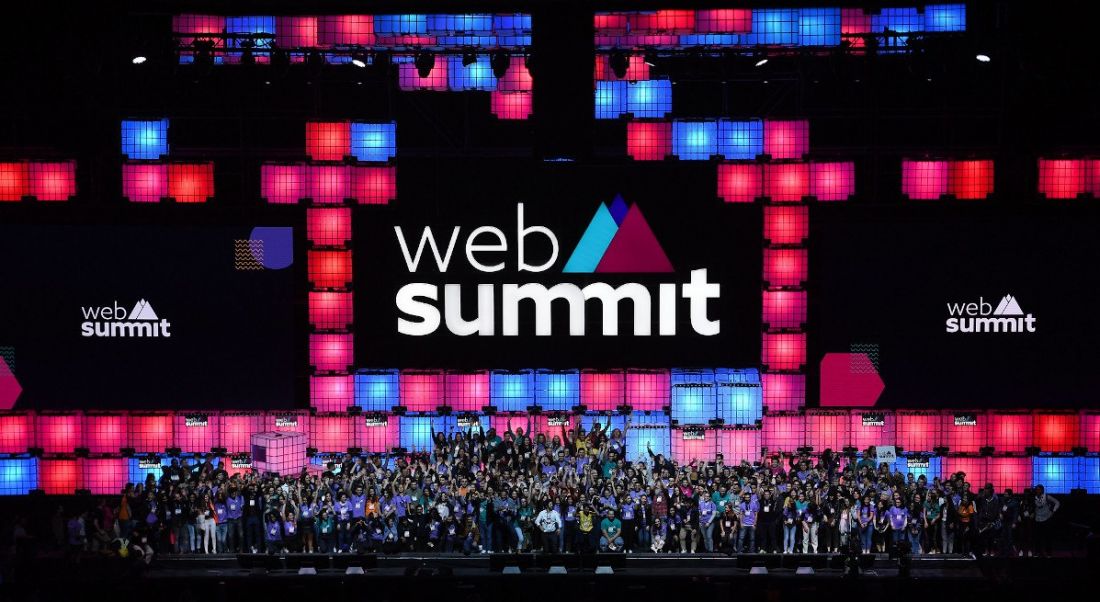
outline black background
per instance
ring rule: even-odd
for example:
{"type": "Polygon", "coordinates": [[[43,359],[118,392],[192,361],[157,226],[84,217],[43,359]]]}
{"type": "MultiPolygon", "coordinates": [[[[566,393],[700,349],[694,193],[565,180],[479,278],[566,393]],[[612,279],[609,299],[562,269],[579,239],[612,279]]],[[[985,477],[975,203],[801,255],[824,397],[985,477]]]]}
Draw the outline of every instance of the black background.
{"type": "MultiPolygon", "coordinates": [[[[361,366],[475,368],[513,368],[731,366],[755,365],[759,362],[762,216],[760,206],[725,204],[716,198],[713,166],[670,162],[650,164],[613,163],[597,164],[553,163],[524,160],[416,160],[398,161],[400,199],[391,206],[358,209],[354,230],[356,301],[357,363],[361,366]],[[569,337],[566,304],[553,303],[553,336],[535,337],[533,307],[525,302],[520,309],[520,336],[502,337],[500,286],[496,290],[496,335],[459,337],[448,332],[444,323],[434,334],[421,337],[398,334],[395,295],[400,287],[413,281],[438,284],[441,310],[444,283],[462,283],[464,318],[474,317],[477,283],[577,283],[605,282],[614,286],[631,281],[651,286],[652,336],[634,337],[632,303],[621,303],[619,336],[602,336],[601,304],[594,300],[586,304],[586,336],[569,337]],[[676,271],[664,274],[565,274],[561,271],[601,201],[610,204],[617,192],[640,208],[676,271]],[[721,334],[702,337],[691,328],[687,300],[677,303],[677,336],[657,336],[658,283],[682,284],[699,268],[708,268],[708,281],[721,284],[721,298],[708,301],[710,319],[721,319],[721,334]],[[516,204],[525,205],[525,227],[543,225],[556,233],[560,252],[554,266],[537,273],[516,271],[516,204]],[[400,225],[413,255],[424,227],[431,226],[443,253],[454,226],[461,226],[449,270],[442,276],[426,247],[417,273],[409,273],[392,226],[400,225]],[[490,274],[472,269],[465,257],[466,236],[482,224],[498,227],[506,234],[508,252],[477,255],[483,263],[505,262],[504,270],[490,274]],[[668,190],[669,180],[677,182],[677,190],[668,190]]],[[[545,235],[528,235],[525,254],[527,264],[543,264],[551,251],[545,235]]]]}
{"type": "Polygon", "coordinates": [[[291,225],[285,219],[242,221],[206,207],[167,208],[175,217],[173,226],[148,219],[166,209],[134,207],[126,225],[88,217],[80,223],[9,223],[0,225],[0,278],[5,293],[0,296],[0,345],[15,346],[16,374],[24,389],[16,407],[37,409],[80,408],[134,409],[139,408],[288,408],[296,406],[296,368],[304,342],[296,335],[304,319],[296,299],[303,285],[297,263],[283,270],[236,271],[233,264],[233,240],[249,238],[252,226],[291,225]],[[160,318],[170,321],[170,338],[82,338],[83,307],[120,305],[129,313],[140,298],[146,299],[160,318]],[[205,211],[207,217],[197,222],[192,216],[205,211]]]}
{"type": "Polygon", "coordinates": [[[1056,202],[1024,204],[914,202],[901,205],[824,206],[811,208],[810,274],[810,361],[815,377],[823,352],[847,352],[854,342],[880,345],[880,369],[885,387],[879,406],[924,408],[1073,407],[1090,400],[1100,386],[1100,371],[1096,370],[1096,345],[1100,330],[1100,314],[1096,307],[1100,276],[1094,267],[1100,259],[1100,207],[1091,202],[1056,202]],[[947,303],[977,302],[980,296],[994,308],[1006,293],[1015,296],[1025,314],[1035,315],[1036,333],[946,333],[947,303]]]}

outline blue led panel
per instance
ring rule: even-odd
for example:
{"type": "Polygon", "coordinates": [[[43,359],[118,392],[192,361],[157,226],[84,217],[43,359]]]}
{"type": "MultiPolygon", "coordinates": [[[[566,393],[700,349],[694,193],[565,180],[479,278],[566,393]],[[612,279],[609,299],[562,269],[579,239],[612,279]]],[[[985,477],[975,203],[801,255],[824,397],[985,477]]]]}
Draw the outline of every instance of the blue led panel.
{"type": "Polygon", "coordinates": [[[497,14],[493,16],[492,28],[494,33],[498,34],[529,34],[532,29],[532,20],[530,14],[525,14],[517,13],[515,14],[497,14]]]}
{"type": "Polygon", "coordinates": [[[479,48],[497,46],[498,42],[497,36],[488,35],[460,35],[456,36],[437,36],[435,39],[436,44],[440,46],[461,48],[472,47],[479,48]]]}
{"type": "Polygon", "coordinates": [[[581,417],[581,425],[586,433],[591,432],[594,427],[598,424],[601,431],[610,419],[611,425],[607,432],[608,437],[613,431],[617,429],[625,433],[626,431],[626,416],[619,414],[604,415],[590,414],[586,414],[581,417]]]}
{"type": "Polygon", "coordinates": [[[742,41],[739,35],[735,34],[684,34],[679,36],[679,45],[684,47],[695,46],[738,46],[742,41]]]}
{"type": "Polygon", "coordinates": [[[275,26],[276,20],[274,16],[239,16],[239,17],[226,17],[226,32],[229,37],[227,41],[227,48],[241,48],[243,40],[239,38],[233,38],[234,35],[240,36],[246,34],[256,35],[265,34],[273,37],[266,37],[254,40],[257,48],[267,48],[271,46],[275,32],[275,26]]]}
{"type": "Polygon", "coordinates": [[[428,31],[428,20],[427,15],[419,14],[405,14],[401,15],[375,15],[373,19],[373,27],[375,35],[386,37],[406,35],[426,35],[428,31]]]}
{"type": "Polygon", "coordinates": [[[123,154],[130,159],[141,160],[156,160],[169,153],[169,148],[167,136],[168,124],[168,119],[160,119],[158,120],[122,120],[121,133],[121,149],[123,154]]]}
{"type": "Polygon", "coordinates": [[[739,121],[724,119],[720,119],[718,123],[718,153],[728,160],[753,160],[763,153],[763,120],[751,120],[739,121]]]}
{"type": "Polygon", "coordinates": [[[813,8],[813,9],[800,9],[799,26],[799,44],[803,46],[838,46],[841,41],[841,8],[813,8]]]}
{"type": "Polygon", "coordinates": [[[714,378],[716,383],[752,384],[759,385],[761,382],[759,371],[754,368],[716,368],[714,372],[714,378]]]}
{"type": "Polygon", "coordinates": [[[528,47],[532,45],[532,35],[498,35],[496,38],[496,44],[501,47],[508,48],[528,47]]]}
{"type": "Polygon", "coordinates": [[[924,24],[924,32],[962,32],[966,30],[966,4],[943,4],[941,5],[929,5],[925,7],[924,24]]]}
{"type": "Polygon", "coordinates": [[[717,122],[712,120],[695,120],[691,121],[675,120],[672,125],[672,133],[673,155],[682,160],[708,160],[718,154],[717,122]]]}
{"type": "Polygon", "coordinates": [[[1079,468],[1078,472],[1077,487],[1085,489],[1088,494],[1100,494],[1100,458],[1093,456],[1079,458],[1079,468]]]}
{"type": "Polygon", "coordinates": [[[929,483],[935,478],[941,476],[940,472],[941,468],[941,458],[937,456],[921,456],[907,457],[901,456],[896,459],[895,467],[896,471],[904,475],[911,473],[918,479],[923,474],[929,483]]]}
{"type": "Polygon", "coordinates": [[[671,418],[663,412],[651,411],[653,412],[634,412],[630,415],[629,428],[640,427],[671,427],[671,418]]]}
{"type": "Polygon", "coordinates": [[[668,459],[671,455],[670,427],[650,426],[643,427],[631,427],[626,433],[626,454],[628,462],[642,462],[651,463],[647,449],[647,444],[654,455],[663,455],[668,459]]]}
{"type": "Polygon", "coordinates": [[[749,425],[754,424],[762,418],[762,387],[758,384],[736,383],[719,383],[717,387],[717,417],[721,419],[728,425],[749,425]]]}
{"type": "Polygon", "coordinates": [[[493,73],[488,55],[478,55],[475,62],[463,67],[461,55],[448,57],[448,87],[453,91],[475,90],[492,91],[496,89],[497,81],[493,73]]]}
{"type": "Polygon", "coordinates": [[[38,458],[6,458],[0,460],[0,496],[19,495],[27,495],[33,489],[38,488],[38,458]]]}
{"type": "Polygon", "coordinates": [[[674,384],[671,388],[671,398],[670,402],[671,418],[681,424],[706,424],[717,417],[717,405],[716,388],[714,384],[674,384]]]}
{"type": "Polygon", "coordinates": [[[751,45],[798,45],[799,29],[799,9],[752,9],[752,31],[747,42],[751,45]]]}
{"type": "Polygon", "coordinates": [[[560,371],[538,370],[535,374],[535,404],[541,407],[543,411],[571,411],[579,402],[579,371],[560,371]]]}
{"type": "Polygon", "coordinates": [[[525,412],[529,406],[535,405],[534,382],[534,375],[530,370],[512,371],[495,370],[490,375],[490,404],[502,412],[525,412]]]}
{"type": "MultiPolygon", "coordinates": [[[[1070,457],[1053,457],[1035,456],[1033,460],[1032,485],[1043,485],[1047,493],[1056,494],[1065,494],[1078,487],[1080,481],[1082,466],[1082,461],[1086,458],[1070,457]]],[[[1095,493],[1100,491],[1093,491],[1089,493],[1095,493]]]]}
{"type": "Polygon", "coordinates": [[[460,34],[475,35],[491,35],[493,28],[493,16],[489,14],[468,14],[446,15],[437,14],[427,16],[427,29],[429,34],[441,36],[460,34]]]}
{"type": "MultiPolygon", "coordinates": [[[[918,32],[923,30],[923,19],[921,14],[915,8],[883,8],[879,14],[872,15],[872,24],[871,28],[873,32],[882,32],[886,30],[902,34],[912,32],[918,32]]],[[[907,35],[895,36],[891,35],[880,38],[880,46],[887,47],[905,46],[907,42],[907,35]]]]}
{"type": "Polygon", "coordinates": [[[672,84],[670,80],[644,80],[635,82],[628,82],[627,87],[627,101],[626,112],[631,113],[636,119],[655,118],[661,118],[672,112],[672,84]]]}
{"type": "Polygon", "coordinates": [[[627,81],[597,81],[595,92],[595,119],[617,119],[627,111],[627,81]]]}
{"type": "Polygon", "coordinates": [[[715,371],[712,369],[696,369],[674,368],[670,372],[670,381],[673,386],[687,384],[713,384],[715,381],[715,371]]]}
{"type": "Polygon", "coordinates": [[[410,452],[417,451],[430,451],[432,447],[431,432],[434,418],[429,416],[402,416],[400,422],[400,446],[410,452]]]}
{"type": "Polygon", "coordinates": [[[399,373],[397,369],[389,370],[358,371],[354,376],[355,398],[355,404],[366,412],[390,412],[394,406],[400,405],[399,390],[399,373]]]}
{"type": "Polygon", "coordinates": [[[380,123],[373,123],[351,122],[350,129],[351,153],[357,160],[367,162],[385,162],[394,157],[396,153],[396,122],[380,123]]]}
{"type": "Polygon", "coordinates": [[[170,465],[170,458],[165,455],[150,455],[146,456],[134,457],[129,459],[129,482],[137,484],[145,484],[148,474],[153,474],[154,478],[159,482],[163,474],[163,470],[165,466],[170,465]]]}

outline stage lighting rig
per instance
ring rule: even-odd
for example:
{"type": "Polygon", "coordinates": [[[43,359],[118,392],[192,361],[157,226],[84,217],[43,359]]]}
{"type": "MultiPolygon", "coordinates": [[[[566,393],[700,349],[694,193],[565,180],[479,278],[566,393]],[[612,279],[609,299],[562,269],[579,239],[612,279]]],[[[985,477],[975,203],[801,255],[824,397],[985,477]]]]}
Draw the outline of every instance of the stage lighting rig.
{"type": "Polygon", "coordinates": [[[621,79],[626,76],[629,66],[629,58],[620,50],[614,49],[609,56],[609,65],[617,79],[621,79]]]}
{"type": "Polygon", "coordinates": [[[499,79],[504,77],[510,65],[510,57],[508,53],[504,51],[498,51],[493,53],[490,59],[490,64],[495,77],[499,79]]]}
{"type": "Polygon", "coordinates": [[[473,64],[477,61],[477,56],[476,52],[472,49],[467,49],[463,51],[461,61],[462,66],[465,67],[469,66],[473,64]]]}
{"type": "Polygon", "coordinates": [[[430,76],[435,64],[435,57],[433,53],[425,51],[420,51],[415,57],[414,61],[419,77],[426,78],[430,76]]]}

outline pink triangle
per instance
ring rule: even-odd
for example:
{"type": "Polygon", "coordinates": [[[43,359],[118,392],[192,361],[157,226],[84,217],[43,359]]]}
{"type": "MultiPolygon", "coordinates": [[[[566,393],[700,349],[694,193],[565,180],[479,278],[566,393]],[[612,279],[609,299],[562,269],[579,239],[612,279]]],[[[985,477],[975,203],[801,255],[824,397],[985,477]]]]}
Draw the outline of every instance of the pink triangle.
{"type": "Polygon", "coordinates": [[[632,205],[602,258],[595,271],[599,273],[633,273],[674,272],[671,263],[637,205],[632,205]]]}

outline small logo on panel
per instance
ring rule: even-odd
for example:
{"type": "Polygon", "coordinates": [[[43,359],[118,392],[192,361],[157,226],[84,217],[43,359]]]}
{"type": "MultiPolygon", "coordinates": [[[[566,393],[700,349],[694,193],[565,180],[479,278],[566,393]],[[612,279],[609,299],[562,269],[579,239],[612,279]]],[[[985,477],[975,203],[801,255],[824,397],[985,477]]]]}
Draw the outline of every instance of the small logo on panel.
{"type": "Polygon", "coordinates": [[[141,299],[134,304],[133,308],[128,311],[116,301],[110,306],[82,306],[80,310],[84,320],[81,325],[81,336],[87,338],[171,338],[171,322],[160,317],[147,300],[141,299]]]}
{"type": "Polygon", "coordinates": [[[1023,311],[1017,299],[1012,295],[1006,294],[995,307],[980,296],[978,302],[958,303],[947,303],[948,317],[945,324],[947,333],[1035,333],[1037,329],[1034,315],[1023,311]]]}

